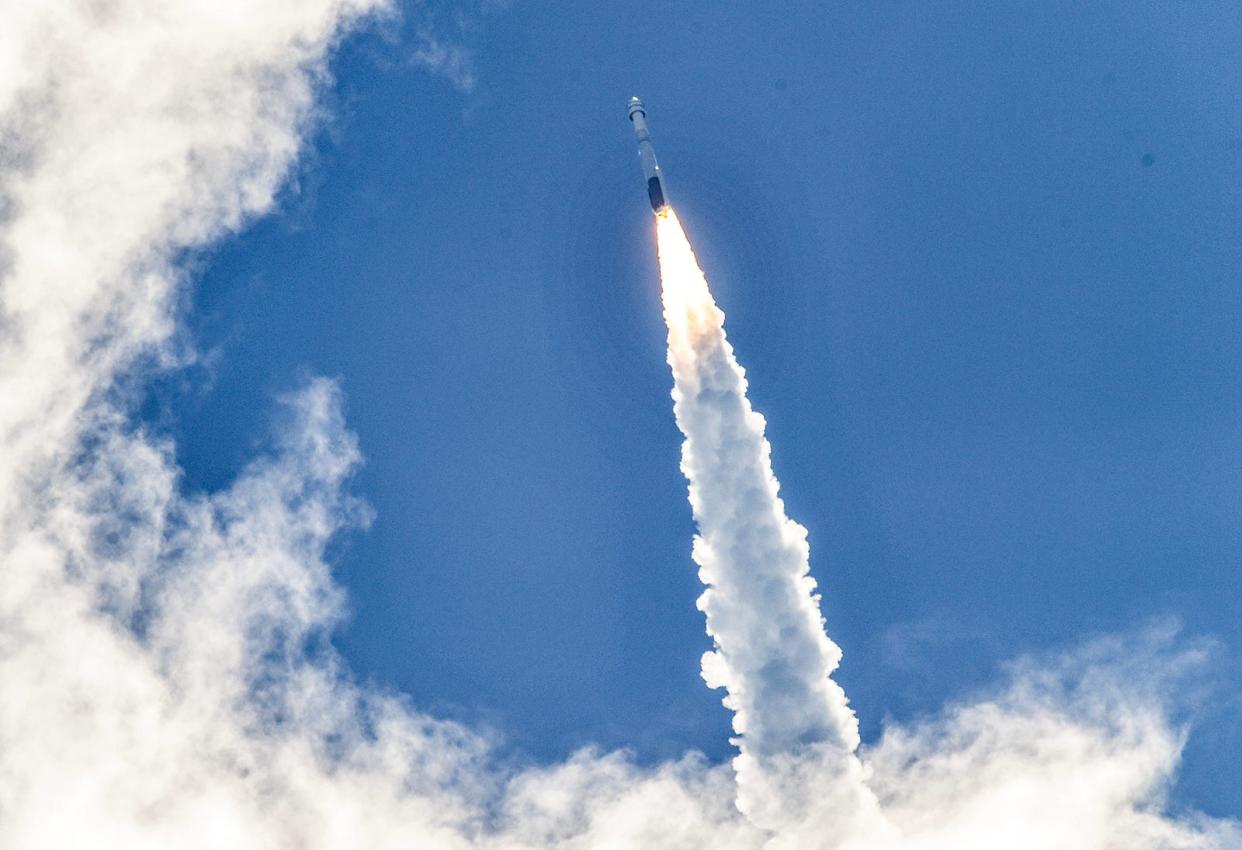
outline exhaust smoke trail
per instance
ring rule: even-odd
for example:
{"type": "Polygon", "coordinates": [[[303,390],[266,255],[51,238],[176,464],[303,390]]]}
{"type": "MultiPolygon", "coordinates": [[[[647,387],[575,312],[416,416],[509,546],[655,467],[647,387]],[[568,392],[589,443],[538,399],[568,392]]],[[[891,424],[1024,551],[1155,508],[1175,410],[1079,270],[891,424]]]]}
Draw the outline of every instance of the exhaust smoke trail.
{"type": "Polygon", "coordinates": [[[749,405],[746,376],[725,336],[723,312],[717,307],[676,213],[667,207],[656,216],[664,315],[668,328],[668,361],[674,377],[673,399],[676,421],[685,438],[681,463],[699,532],[692,552],[706,588],[698,601],[716,648],[702,657],[702,676],[710,687],[727,689],[724,704],[734,712],[738,806],[757,826],[777,831],[790,817],[802,821],[813,806],[856,815],[873,807],[856,753],[859,743],[858,723],[843,690],[830,676],[840,663],[841,651],[826,635],[814,578],[810,576],[807,531],[786,515],[772,468],[764,418],[749,405]]]}
{"type": "Polygon", "coordinates": [[[735,806],[760,831],[762,850],[980,850],[1003,847],[1013,850],[1145,848],[1149,850],[1240,850],[1242,835],[1235,823],[1192,814],[1184,820],[1165,814],[1167,790],[1182,744],[1156,694],[1169,693],[1194,654],[1161,658],[1159,634],[1103,643],[1040,673],[1020,668],[1009,689],[971,704],[949,706],[940,718],[908,728],[891,724],[879,740],[861,749],[857,720],[841,687],[831,678],[842,652],[827,636],[809,560],[806,530],[786,515],[772,467],[764,420],[748,403],[746,377],[725,334],[723,318],[677,216],[668,206],[657,211],[657,239],[675,418],[684,436],[682,463],[698,533],[692,553],[706,587],[698,602],[715,646],[701,661],[706,684],[727,689],[724,705],[733,711],[735,806]],[[1083,663],[1094,655],[1105,663],[1083,663]]]}

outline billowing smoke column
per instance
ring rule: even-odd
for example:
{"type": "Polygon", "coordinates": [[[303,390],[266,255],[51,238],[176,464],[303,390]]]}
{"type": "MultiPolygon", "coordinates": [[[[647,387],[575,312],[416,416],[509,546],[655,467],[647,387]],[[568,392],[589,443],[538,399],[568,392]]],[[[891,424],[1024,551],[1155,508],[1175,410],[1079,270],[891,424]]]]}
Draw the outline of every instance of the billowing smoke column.
{"type": "Polygon", "coordinates": [[[723,313],[715,303],[676,214],[667,207],[657,217],[658,247],[676,420],[685,437],[682,464],[699,533],[692,551],[706,589],[698,601],[716,648],[703,656],[702,673],[709,686],[727,688],[725,703],[734,713],[739,808],[757,825],[776,830],[790,818],[802,820],[812,806],[835,808],[838,816],[863,814],[872,809],[855,752],[859,744],[857,721],[840,686],[830,678],[842,655],[825,633],[815,581],[809,574],[809,551],[805,529],[786,516],[771,465],[764,419],[748,403],[746,378],[725,335],[723,313]]]}

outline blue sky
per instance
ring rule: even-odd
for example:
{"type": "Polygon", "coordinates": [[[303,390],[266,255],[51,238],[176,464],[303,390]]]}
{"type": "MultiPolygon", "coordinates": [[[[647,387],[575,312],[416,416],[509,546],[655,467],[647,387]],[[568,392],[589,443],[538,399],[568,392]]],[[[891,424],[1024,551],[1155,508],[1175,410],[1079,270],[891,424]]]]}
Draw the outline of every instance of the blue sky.
{"type": "Polygon", "coordinates": [[[692,530],[670,407],[651,224],[624,105],[631,93],[644,97],[670,192],[715,290],[768,430],[789,514],[808,528],[830,633],[846,654],[839,676],[872,739],[887,717],[909,720],[992,682],[1004,660],[1169,618],[1218,641],[1211,694],[1198,704],[1178,797],[1217,815],[1242,810],[1242,785],[1231,763],[1242,742],[1239,601],[1242,515],[1240,230],[1242,17],[1229,3],[1012,3],[984,11],[970,4],[785,4],[782,13],[742,5],[517,3],[469,9],[460,28],[456,6],[430,4],[439,38],[471,50],[475,87],[466,92],[412,59],[412,25],[347,42],[336,63],[329,121],[279,212],[206,256],[186,322],[212,360],[170,380],[147,410],[175,433],[190,487],[216,488],[238,471],[267,430],[271,399],[310,371],[340,378],[367,463],[354,488],[377,512],[372,527],[343,541],[335,555],[353,615],[337,639],[359,676],[410,693],[419,706],[497,727],[523,754],[552,760],[587,742],[630,747],[652,761],[694,747],[727,758],[728,715],[697,675],[705,637],[690,550],[692,530]]]}

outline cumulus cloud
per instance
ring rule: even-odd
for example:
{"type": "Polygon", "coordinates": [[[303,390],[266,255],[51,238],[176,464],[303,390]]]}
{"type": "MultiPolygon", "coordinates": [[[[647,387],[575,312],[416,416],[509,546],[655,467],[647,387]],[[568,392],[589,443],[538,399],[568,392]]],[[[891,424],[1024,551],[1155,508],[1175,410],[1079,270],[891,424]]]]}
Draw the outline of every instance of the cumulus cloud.
{"type": "Polygon", "coordinates": [[[283,400],[271,446],[222,491],[197,495],[183,490],[170,442],[135,423],[132,391],[150,371],[175,364],[175,303],[186,276],[178,261],[267,211],[303,144],[337,39],[383,8],[377,0],[112,0],[5,3],[0,39],[0,606],[0,846],[16,848],[348,848],[1055,847],[1086,850],[1241,846],[1234,826],[1191,814],[1173,818],[1162,804],[1182,744],[1163,686],[1197,659],[1167,642],[1015,668],[1008,686],[860,749],[844,696],[828,678],[839,652],[825,636],[805,568],[805,538],[777,507],[762,431],[721,332],[700,385],[716,389],[723,407],[704,421],[724,435],[720,459],[744,455],[745,475],[720,471],[706,454],[686,463],[702,498],[700,564],[715,589],[703,602],[722,652],[704,670],[729,690],[747,755],[762,761],[749,818],[739,813],[736,771],[696,755],[644,768],[622,753],[582,752],[561,764],[521,770],[493,760],[485,737],[418,711],[402,696],[355,684],[329,642],[343,605],[324,553],[333,535],[370,518],[348,488],[361,454],[343,419],[339,387],[317,378],[283,400]],[[768,552],[787,622],[731,593],[750,580],[736,559],[768,552]],[[750,532],[712,513],[705,488],[747,486],[738,508],[763,510],[766,523],[750,532]],[[730,643],[730,617],[764,639],[760,644],[730,643]],[[868,800],[867,818],[850,819],[849,805],[868,800]],[[851,795],[833,796],[843,775],[851,795]]]}

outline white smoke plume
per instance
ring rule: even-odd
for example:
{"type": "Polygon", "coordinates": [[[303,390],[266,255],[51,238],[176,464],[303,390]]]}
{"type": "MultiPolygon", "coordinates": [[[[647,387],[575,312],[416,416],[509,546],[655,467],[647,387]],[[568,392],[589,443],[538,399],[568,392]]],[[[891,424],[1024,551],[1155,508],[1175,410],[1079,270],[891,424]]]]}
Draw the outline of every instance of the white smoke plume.
{"type": "Polygon", "coordinates": [[[810,577],[807,531],[786,516],[772,467],[764,420],[748,403],[746,378],[725,335],[724,322],[676,214],[669,208],[658,215],[657,235],[676,420],[685,437],[682,464],[699,533],[692,550],[706,588],[698,601],[716,648],[703,656],[702,673],[707,685],[728,691],[723,703],[734,712],[738,808],[771,837],[771,846],[916,847],[954,846],[1055,847],[1210,846],[1213,839],[1159,818],[1151,809],[1177,755],[1180,738],[1166,727],[1158,705],[1129,705],[1118,689],[1097,684],[1089,702],[1058,711],[1053,689],[1029,687],[1038,677],[1017,686],[1005,702],[974,706],[915,733],[894,728],[864,763],[858,758],[859,728],[842,689],[831,678],[842,652],[826,635],[815,580],[810,577]],[[1065,815],[1043,824],[1039,811],[1059,811],[1065,815]],[[1067,725],[1071,715],[1096,727],[1067,725]],[[1098,793],[1077,795],[1086,786],[1098,793]]]}
{"type": "MultiPolygon", "coordinates": [[[[1087,850],[1240,846],[1232,824],[1164,813],[1162,798],[1177,763],[1181,737],[1158,694],[1193,657],[1159,643],[1017,670],[1009,687],[861,750],[844,697],[827,679],[836,661],[805,577],[805,540],[776,506],[760,424],[738,395],[710,426],[735,435],[717,460],[745,460],[749,473],[717,469],[706,454],[690,461],[707,548],[698,552],[715,590],[705,606],[722,653],[709,670],[737,698],[744,751],[756,761],[747,819],[738,812],[734,770],[696,755],[644,768],[622,753],[581,752],[562,764],[518,771],[495,763],[483,736],[416,711],[405,697],[357,687],[330,646],[343,601],[323,552],[338,529],[367,522],[367,509],[347,494],[360,451],[344,424],[339,388],[320,378],[287,398],[272,446],[220,493],[185,493],[169,442],[135,424],[134,401],[143,377],[182,358],[174,333],[183,258],[269,210],[312,125],[331,50],[351,26],[386,11],[378,0],[44,0],[0,2],[0,768],[0,848],[463,848],[1056,847],[1087,850]],[[784,622],[743,598],[746,552],[773,552],[784,622]],[[850,788],[866,816],[847,811],[854,796],[821,798],[818,788],[850,788]],[[737,506],[732,522],[707,503],[717,498],[737,506]],[[703,493],[742,482],[755,493],[703,493]]],[[[712,373],[684,378],[736,394],[740,388],[718,355],[712,373]]]]}
{"type": "Polygon", "coordinates": [[[698,601],[717,649],[704,655],[701,669],[708,686],[728,689],[724,704],[734,712],[740,809],[757,824],[777,831],[789,819],[801,821],[817,808],[835,810],[840,823],[863,810],[870,814],[871,801],[861,781],[858,724],[841,688],[830,677],[841,659],[841,650],[827,638],[810,568],[806,530],[786,516],[771,465],[764,419],[748,404],[746,379],[723,332],[724,316],[714,302],[675,212],[668,208],[658,216],[658,244],[665,318],[669,332],[668,358],[674,378],[674,412],[684,437],[682,468],[690,485],[689,497],[700,531],[692,551],[706,589],[698,601]]]}

